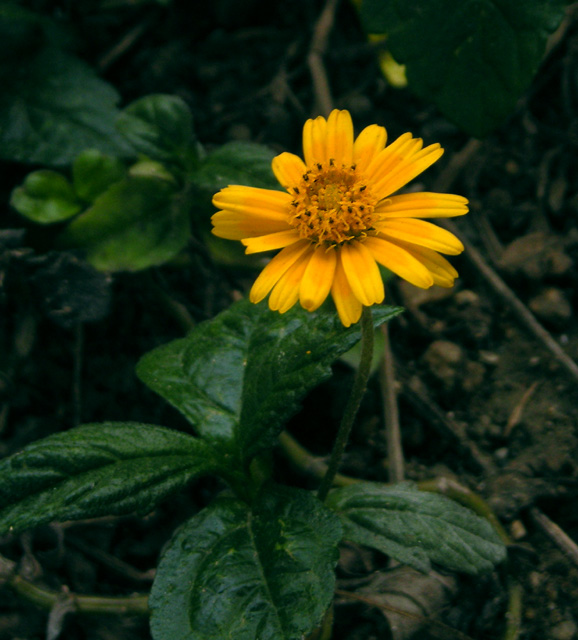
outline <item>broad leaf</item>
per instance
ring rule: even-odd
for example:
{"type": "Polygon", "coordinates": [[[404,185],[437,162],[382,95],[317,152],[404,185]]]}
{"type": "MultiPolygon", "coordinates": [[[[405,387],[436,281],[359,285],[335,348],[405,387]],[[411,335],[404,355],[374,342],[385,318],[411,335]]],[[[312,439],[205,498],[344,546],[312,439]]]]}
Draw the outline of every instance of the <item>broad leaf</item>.
{"type": "Polygon", "coordinates": [[[68,165],[83,149],[94,148],[106,153],[127,154],[127,147],[113,126],[118,113],[116,107],[119,97],[114,88],[96,76],[93,70],[80,60],[55,48],[45,47],[32,57],[27,57],[10,67],[10,72],[1,74],[3,84],[0,96],[0,157],[7,160],[56,166],[68,165]]]}
{"type": "Polygon", "coordinates": [[[195,154],[194,147],[195,142],[191,110],[179,96],[157,94],[144,97],[132,103],[120,114],[116,125],[118,130],[138,152],[142,153],[155,160],[166,162],[181,160],[195,154]]]}
{"type": "Polygon", "coordinates": [[[195,172],[191,173],[190,178],[194,185],[201,191],[213,194],[219,190],[229,185],[244,185],[265,188],[279,189],[281,188],[272,171],[271,164],[276,154],[267,147],[255,143],[245,142],[229,142],[214,151],[205,158],[195,172]]]}
{"type": "Polygon", "coordinates": [[[420,491],[407,484],[391,486],[363,482],[332,491],[326,504],[340,515],[344,529],[344,538],[355,543],[371,547],[419,570],[426,572],[430,569],[430,560],[453,570],[474,574],[489,570],[496,564],[505,559],[505,547],[491,525],[472,511],[441,495],[420,491]]]}
{"type": "Polygon", "coordinates": [[[406,65],[407,77],[410,86],[422,99],[434,101],[442,112],[467,132],[479,138],[500,124],[513,110],[517,101],[529,85],[543,57],[548,34],[554,30],[563,18],[566,0],[472,0],[461,2],[453,0],[363,0],[361,11],[364,25],[369,33],[386,33],[388,47],[397,61],[406,65]]]}
{"type": "Polygon", "coordinates": [[[284,487],[267,487],[255,502],[252,510],[244,503],[234,498],[221,497],[180,528],[167,547],[158,569],[149,602],[151,610],[151,628],[155,640],[222,640],[227,637],[241,640],[299,640],[319,623],[333,596],[335,578],[334,570],[338,557],[337,545],[341,537],[341,526],[338,518],[306,491],[284,487]]]}
{"type": "Polygon", "coordinates": [[[123,179],[126,174],[124,163],[118,158],[104,154],[96,149],[92,149],[82,152],[75,160],[72,169],[73,183],[76,194],[86,202],[92,203],[97,197],[103,193],[113,184],[123,179]]]}
{"type": "Polygon", "coordinates": [[[221,189],[230,185],[242,185],[272,189],[282,189],[272,171],[271,164],[275,153],[265,146],[249,142],[229,142],[220,147],[201,160],[196,169],[187,175],[195,194],[195,205],[193,213],[197,227],[203,235],[203,239],[215,262],[239,269],[255,268],[258,264],[259,256],[245,254],[244,247],[239,243],[234,243],[215,236],[211,233],[210,219],[215,210],[212,200],[213,195],[221,189]]]}
{"type": "Polygon", "coordinates": [[[82,426],[30,444],[20,452],[0,462],[0,534],[21,530],[54,520],[65,520],[124,514],[135,512],[147,513],[161,500],[199,475],[211,473],[221,462],[214,459],[205,444],[189,435],[156,426],[136,423],[103,423],[82,426]]]}
{"type": "MultiPolygon", "coordinates": [[[[137,365],[137,374],[143,382],[175,406],[191,423],[203,437],[234,441],[237,450],[245,461],[272,444],[290,417],[297,412],[303,399],[310,390],[331,376],[331,364],[360,339],[360,325],[344,328],[335,313],[321,311],[313,314],[297,307],[282,315],[271,311],[264,304],[255,305],[243,300],[212,320],[203,323],[191,331],[187,337],[160,347],[145,355],[137,365]]],[[[376,327],[400,313],[401,309],[390,307],[375,307],[372,312],[376,327]]]]}
{"type": "Polygon", "coordinates": [[[42,224],[49,224],[63,221],[75,215],[82,210],[82,204],[69,181],[62,174],[48,170],[40,170],[31,173],[26,177],[22,185],[13,190],[10,202],[11,206],[22,215],[35,222],[42,224]]]}
{"type": "Polygon", "coordinates": [[[95,200],[94,204],[67,227],[60,239],[62,245],[71,248],[81,248],[86,251],[87,259],[97,269],[107,271],[135,271],[163,263],[172,258],[185,246],[190,236],[190,225],[188,213],[188,201],[182,193],[176,193],[173,183],[154,177],[132,176],[114,184],[95,200]]]}

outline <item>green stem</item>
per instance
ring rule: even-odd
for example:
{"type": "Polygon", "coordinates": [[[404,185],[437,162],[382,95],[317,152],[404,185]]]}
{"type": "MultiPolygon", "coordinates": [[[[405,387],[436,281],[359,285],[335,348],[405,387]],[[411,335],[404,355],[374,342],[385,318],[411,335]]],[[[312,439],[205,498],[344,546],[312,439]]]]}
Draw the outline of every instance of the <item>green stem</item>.
{"type": "Polygon", "coordinates": [[[86,613],[128,615],[148,615],[148,595],[138,595],[123,597],[90,596],[73,594],[64,588],[58,591],[38,586],[16,574],[16,563],[0,555],[0,583],[7,584],[22,597],[42,608],[50,610],[64,599],[71,600],[75,612],[86,613]]]}
{"type": "Polygon", "coordinates": [[[514,578],[510,578],[508,582],[508,608],[506,616],[506,628],[503,636],[503,640],[518,640],[522,630],[523,604],[523,589],[522,585],[516,582],[514,578]]]}
{"type": "MultiPolygon", "coordinates": [[[[305,475],[311,476],[320,481],[322,480],[327,471],[328,465],[324,458],[315,456],[299,443],[288,432],[284,431],[279,436],[279,442],[282,449],[287,458],[295,468],[305,475]]],[[[333,486],[349,486],[349,485],[358,483],[362,480],[337,473],[334,479],[333,486]]]]}
{"type": "Polygon", "coordinates": [[[334,480],[349,438],[350,433],[367,386],[370,373],[373,354],[373,345],[374,331],[371,308],[363,306],[361,321],[361,356],[351,392],[341,422],[329,462],[327,471],[318,490],[317,496],[321,501],[325,500],[334,480]]]}
{"type": "Polygon", "coordinates": [[[79,613],[88,613],[126,615],[148,615],[148,597],[144,595],[125,597],[114,597],[86,596],[60,592],[42,588],[16,575],[10,580],[9,584],[18,594],[42,608],[51,609],[64,597],[68,597],[73,601],[75,610],[79,613]]]}

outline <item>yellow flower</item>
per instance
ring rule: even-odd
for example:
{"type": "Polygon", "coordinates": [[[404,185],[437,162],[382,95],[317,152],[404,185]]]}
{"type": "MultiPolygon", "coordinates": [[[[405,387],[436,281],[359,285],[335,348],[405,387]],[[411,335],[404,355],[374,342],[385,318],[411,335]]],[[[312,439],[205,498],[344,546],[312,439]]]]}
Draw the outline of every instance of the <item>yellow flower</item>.
{"type": "Polygon", "coordinates": [[[292,153],[282,153],[273,159],[272,169],[286,192],[234,185],[226,187],[214,196],[213,203],[220,210],[212,216],[214,234],[222,238],[241,241],[246,247],[246,254],[282,249],[264,268],[251,289],[250,300],[257,304],[269,294],[269,308],[284,313],[297,302],[310,311],[317,309],[331,293],[341,321],[346,327],[359,320],[363,307],[383,302],[384,288],[378,263],[418,287],[427,288],[435,284],[444,287],[452,287],[458,272],[438,252],[456,256],[463,251],[463,245],[454,235],[422,218],[451,217],[467,213],[467,200],[461,196],[426,192],[392,195],[440,158],[443,152],[438,143],[423,148],[422,140],[406,133],[386,147],[386,128],[376,125],[367,126],[355,140],[352,121],[348,111],[334,110],[327,119],[320,117],[306,121],[303,132],[304,161],[292,153]]]}

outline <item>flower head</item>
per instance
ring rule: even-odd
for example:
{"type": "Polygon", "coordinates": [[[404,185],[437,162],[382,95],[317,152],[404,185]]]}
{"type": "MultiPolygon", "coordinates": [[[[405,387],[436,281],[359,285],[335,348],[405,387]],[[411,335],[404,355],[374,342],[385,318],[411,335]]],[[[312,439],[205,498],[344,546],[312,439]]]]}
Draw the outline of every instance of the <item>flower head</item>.
{"type": "Polygon", "coordinates": [[[363,307],[383,302],[384,288],[378,263],[418,287],[429,288],[433,284],[451,288],[458,273],[440,253],[455,255],[463,252],[463,245],[453,234],[422,219],[467,214],[467,200],[461,196],[424,192],[392,195],[440,158],[443,152],[438,143],[423,148],[423,142],[407,132],[388,146],[385,127],[369,125],[354,139],[352,119],[347,111],[334,110],[327,119],[320,117],[306,121],[303,132],[304,161],[292,153],[282,153],[273,159],[272,167],[276,177],[286,192],[237,185],[224,188],[214,196],[213,203],[220,210],[212,216],[214,234],[223,238],[242,241],[248,253],[281,250],[264,268],[251,289],[250,298],[255,304],[269,295],[269,308],[284,313],[297,302],[310,311],[317,309],[331,293],[341,320],[346,327],[359,320],[363,307]]]}

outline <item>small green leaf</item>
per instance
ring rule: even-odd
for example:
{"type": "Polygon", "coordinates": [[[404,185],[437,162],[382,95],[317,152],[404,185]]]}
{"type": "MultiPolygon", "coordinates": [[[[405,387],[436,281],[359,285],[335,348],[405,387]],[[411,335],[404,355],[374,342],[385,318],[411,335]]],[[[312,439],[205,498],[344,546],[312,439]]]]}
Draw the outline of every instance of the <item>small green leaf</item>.
{"type": "Polygon", "coordinates": [[[73,184],[77,195],[86,202],[92,203],[96,198],[107,190],[112,184],[121,180],[126,176],[126,170],[124,164],[120,159],[105,154],[95,149],[90,149],[81,153],[75,160],[72,168],[73,184]]]}
{"type": "Polygon", "coordinates": [[[118,130],[137,151],[162,162],[173,162],[195,153],[195,141],[191,111],[184,101],[177,96],[159,94],[146,96],[130,104],[120,115],[116,124],[118,130]]]}
{"type": "Polygon", "coordinates": [[[119,97],[114,88],[96,76],[93,70],[80,60],[55,48],[45,47],[32,57],[27,57],[11,68],[9,74],[2,74],[2,91],[0,95],[0,157],[7,160],[56,166],[68,165],[83,149],[92,148],[115,155],[128,153],[127,147],[113,126],[118,113],[116,107],[119,97]]]}
{"type": "MultiPolygon", "coordinates": [[[[249,357],[244,377],[243,393],[240,419],[236,434],[238,446],[244,458],[250,458],[259,453],[263,448],[274,444],[278,435],[292,416],[300,409],[302,401],[311,390],[332,376],[331,364],[361,339],[360,323],[344,328],[335,311],[320,311],[313,314],[297,306],[285,315],[272,312],[263,304],[264,315],[261,327],[254,332],[251,340],[249,357]]],[[[373,326],[378,327],[402,312],[403,308],[388,306],[377,306],[372,308],[373,326]]]]}
{"type": "Polygon", "coordinates": [[[326,503],[340,515],[344,529],[344,538],[355,543],[371,547],[419,570],[426,572],[430,569],[430,560],[453,570],[474,574],[489,570],[505,559],[506,549],[491,525],[472,511],[441,495],[420,491],[409,485],[386,486],[375,483],[363,482],[332,491],[326,503]]]}
{"type": "Polygon", "coordinates": [[[221,497],[181,527],[168,545],[157,571],[150,598],[152,635],[157,640],[223,640],[228,637],[237,640],[300,640],[318,624],[332,600],[335,580],[334,570],[338,557],[337,545],[341,537],[340,520],[306,491],[284,487],[267,487],[257,499],[252,511],[245,503],[233,498],[221,497]]]}
{"type": "Polygon", "coordinates": [[[281,188],[272,171],[271,164],[276,154],[266,147],[258,144],[247,142],[229,142],[214,151],[205,158],[197,170],[190,175],[190,179],[197,188],[203,192],[213,194],[226,186],[235,184],[265,188],[277,189],[281,188]]]}
{"type": "Polygon", "coordinates": [[[443,113],[469,134],[481,137],[500,124],[514,109],[517,101],[529,85],[543,58],[547,37],[559,24],[563,17],[567,0],[472,0],[465,2],[449,0],[363,0],[361,12],[365,28],[369,33],[386,33],[388,46],[397,61],[406,65],[409,86],[423,99],[434,101],[443,113]]]}
{"type": "Polygon", "coordinates": [[[156,426],[136,423],[103,423],[82,426],[32,443],[20,452],[0,462],[0,535],[21,530],[54,520],[65,520],[124,514],[135,512],[146,513],[168,495],[187,484],[196,476],[212,472],[220,463],[214,459],[205,444],[189,435],[156,426]]]}
{"type": "MultiPolygon", "coordinates": [[[[360,325],[344,328],[335,313],[322,311],[311,313],[296,307],[283,315],[270,311],[264,304],[254,305],[247,301],[241,301],[212,320],[200,324],[184,338],[162,346],[145,355],[137,365],[137,374],[142,381],[176,407],[191,423],[203,437],[234,441],[236,449],[243,459],[248,460],[264,448],[271,446],[289,418],[299,410],[301,402],[309,391],[331,376],[331,364],[360,339],[360,325]]],[[[375,307],[373,311],[374,323],[378,326],[400,313],[401,309],[392,307],[375,307]]]]}
{"type": "Polygon", "coordinates": [[[65,220],[77,214],[82,208],[82,204],[77,197],[72,186],[65,176],[59,173],[48,170],[41,170],[30,173],[25,179],[22,186],[15,188],[12,193],[10,203],[20,214],[40,224],[50,224],[65,220]]]}
{"type": "Polygon", "coordinates": [[[190,225],[188,211],[188,202],[183,193],[176,192],[173,184],[155,177],[134,176],[115,183],[104,193],[98,197],[92,206],[70,224],[60,237],[61,245],[70,248],[81,248],[86,251],[87,259],[95,268],[105,271],[136,271],[168,261],[184,248],[190,236],[190,225]]]}
{"type": "Polygon", "coordinates": [[[215,236],[211,233],[211,217],[215,210],[212,200],[215,193],[229,185],[243,185],[277,190],[281,188],[272,171],[271,162],[275,155],[268,147],[248,142],[229,142],[214,151],[202,160],[194,171],[189,172],[188,178],[194,190],[195,202],[193,213],[196,225],[202,234],[204,242],[216,263],[227,265],[235,269],[254,268],[258,265],[259,255],[246,255],[241,243],[234,243],[215,236]]]}

